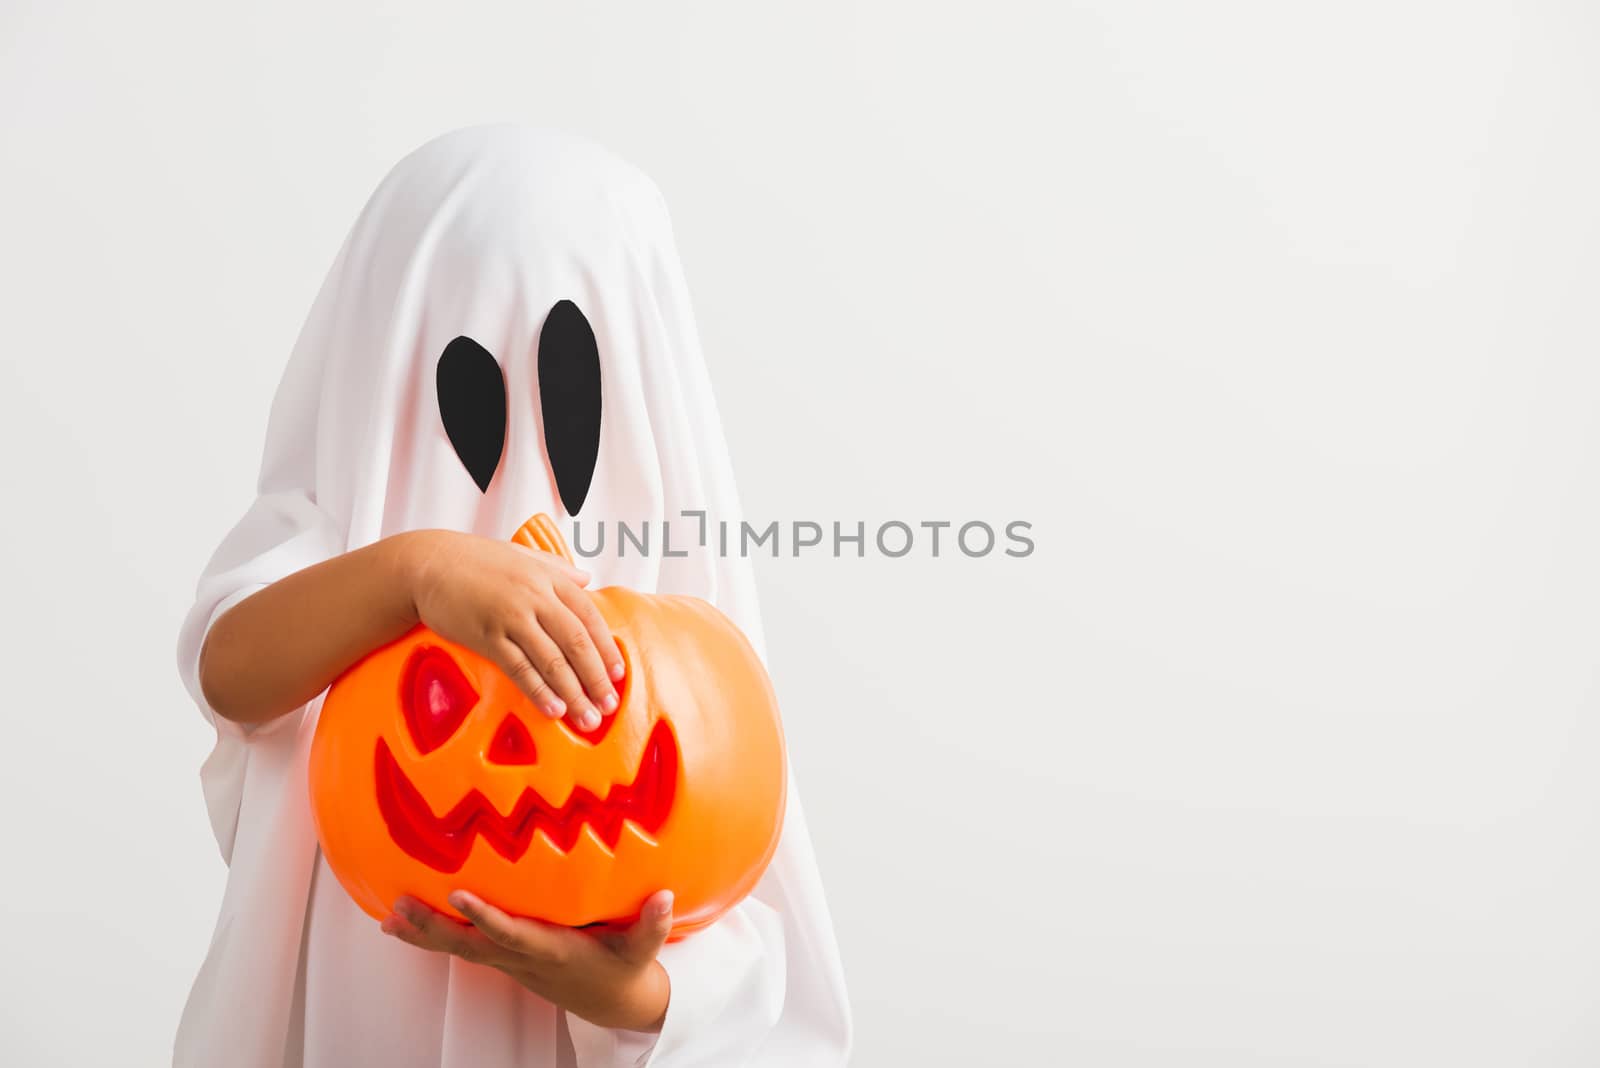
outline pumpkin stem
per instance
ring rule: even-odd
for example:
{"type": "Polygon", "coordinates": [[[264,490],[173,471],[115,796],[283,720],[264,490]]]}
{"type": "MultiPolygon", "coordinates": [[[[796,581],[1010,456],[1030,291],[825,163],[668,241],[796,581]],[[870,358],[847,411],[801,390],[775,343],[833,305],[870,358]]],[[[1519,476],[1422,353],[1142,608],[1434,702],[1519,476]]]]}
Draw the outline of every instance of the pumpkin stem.
{"type": "Polygon", "coordinates": [[[532,549],[544,551],[559,555],[575,566],[575,561],[562,535],[552,519],[543,512],[530,517],[516,532],[511,540],[532,549]]]}

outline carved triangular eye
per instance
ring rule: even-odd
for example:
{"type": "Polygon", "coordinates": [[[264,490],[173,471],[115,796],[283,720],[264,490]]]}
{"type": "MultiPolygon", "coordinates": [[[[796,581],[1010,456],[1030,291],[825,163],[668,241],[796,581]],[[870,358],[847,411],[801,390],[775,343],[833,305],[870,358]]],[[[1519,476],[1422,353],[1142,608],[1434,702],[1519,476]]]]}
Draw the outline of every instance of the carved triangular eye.
{"type": "Polygon", "coordinates": [[[497,729],[485,755],[489,762],[504,765],[524,765],[536,763],[536,748],[533,738],[524,723],[513,714],[508,714],[497,729]]]}
{"type": "Polygon", "coordinates": [[[539,336],[538,377],[545,443],[562,504],[569,515],[578,515],[589,490],[597,459],[600,438],[601,396],[600,362],[595,335],[587,319],[573,301],[561,300],[550,309],[539,336]]]}
{"type": "Polygon", "coordinates": [[[445,650],[435,646],[418,646],[407,662],[401,689],[401,703],[407,726],[420,753],[426,754],[440,747],[454,735],[479,699],[479,695],[456,662],[445,650]]]}
{"type": "Polygon", "coordinates": [[[505,444],[507,421],[507,398],[504,378],[499,365],[489,352],[470,338],[461,335],[450,342],[439,358],[436,371],[436,384],[441,418],[452,446],[480,490],[486,492],[499,463],[505,444]]]}

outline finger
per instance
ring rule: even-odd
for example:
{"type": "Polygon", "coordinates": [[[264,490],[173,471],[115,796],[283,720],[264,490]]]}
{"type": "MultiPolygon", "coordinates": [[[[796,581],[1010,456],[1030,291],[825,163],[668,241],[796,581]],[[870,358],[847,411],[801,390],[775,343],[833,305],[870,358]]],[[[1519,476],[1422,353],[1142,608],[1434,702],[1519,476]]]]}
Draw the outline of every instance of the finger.
{"type": "Polygon", "coordinates": [[[396,923],[385,920],[383,926],[384,931],[418,948],[451,954],[473,963],[503,966],[514,963],[503,949],[473,928],[456,922],[414,899],[404,896],[396,901],[394,908],[396,923]]]}
{"type": "MultiPolygon", "coordinates": [[[[603,715],[616,711],[616,687],[611,686],[611,666],[605,659],[605,651],[616,657],[620,656],[605,620],[600,619],[600,634],[562,598],[560,605],[544,609],[539,620],[562,647],[582,682],[590,700],[603,715]]],[[[591,609],[595,605],[583,591],[573,586],[571,593],[574,599],[588,601],[591,609]]],[[[601,612],[595,609],[595,618],[601,612]]]]}
{"type": "Polygon", "coordinates": [[[651,896],[646,902],[637,921],[627,930],[617,949],[620,955],[631,962],[643,964],[655,959],[671,933],[673,920],[673,893],[668,890],[661,890],[651,896]]]}
{"type": "Polygon", "coordinates": [[[587,585],[591,578],[589,573],[579,568],[561,555],[543,550],[534,549],[519,543],[512,543],[513,547],[537,559],[553,566],[559,574],[563,574],[570,578],[580,586],[587,585]]]}
{"type": "Polygon", "coordinates": [[[556,592],[563,602],[576,616],[589,633],[605,664],[609,679],[613,682],[620,682],[624,676],[625,664],[622,655],[606,621],[592,598],[580,588],[556,584],[556,592]]]}
{"type": "Polygon", "coordinates": [[[538,611],[539,622],[551,638],[558,643],[567,662],[582,682],[585,693],[596,714],[593,723],[580,719],[577,726],[589,731],[598,726],[600,715],[614,711],[618,704],[618,697],[610,681],[608,668],[601,656],[595,639],[580,618],[564,604],[542,606],[538,611]]]}
{"type": "MultiPolygon", "coordinates": [[[[508,637],[495,644],[492,650],[496,664],[517,687],[539,708],[549,717],[558,718],[567,712],[567,704],[540,672],[523,645],[513,637],[508,637]]],[[[575,679],[573,685],[577,689],[575,679]]]]}
{"type": "Polygon", "coordinates": [[[414,926],[401,919],[396,921],[386,921],[381,928],[385,933],[416,948],[427,952],[449,955],[450,951],[414,926]]]}
{"type": "Polygon", "coordinates": [[[380,930],[385,934],[400,937],[409,935],[414,936],[418,933],[413,925],[395,913],[390,913],[380,924],[380,930]]]}
{"type": "Polygon", "coordinates": [[[570,947],[570,930],[535,920],[513,917],[468,892],[458,890],[450,894],[448,902],[468,919],[482,936],[503,949],[538,962],[549,964],[566,963],[570,947]]]}
{"type": "Polygon", "coordinates": [[[380,923],[380,930],[385,934],[423,950],[431,952],[444,952],[437,946],[416,926],[396,913],[392,913],[380,923]]]}
{"type": "Polygon", "coordinates": [[[566,655],[538,618],[530,618],[510,633],[510,637],[517,643],[544,683],[553,690],[562,706],[560,712],[553,712],[549,704],[542,705],[547,714],[557,719],[562,714],[569,715],[581,729],[590,729],[586,724],[591,720],[598,726],[600,713],[589,701],[566,655]]]}

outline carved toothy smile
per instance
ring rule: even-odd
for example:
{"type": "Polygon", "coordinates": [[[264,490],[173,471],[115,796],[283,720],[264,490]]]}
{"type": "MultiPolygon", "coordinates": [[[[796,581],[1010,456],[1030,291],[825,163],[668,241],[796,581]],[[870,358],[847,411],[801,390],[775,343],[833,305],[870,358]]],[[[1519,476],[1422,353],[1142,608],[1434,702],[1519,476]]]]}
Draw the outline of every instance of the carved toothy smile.
{"type": "Polygon", "coordinates": [[[672,732],[664,721],[658,721],[649,737],[632,783],[612,785],[603,800],[582,785],[574,788],[565,803],[557,808],[526,786],[509,814],[501,814],[475,787],[442,816],[436,816],[425,798],[406,774],[382,737],[376,744],[376,792],[379,809],[394,842],[416,860],[444,873],[458,872],[466,862],[476,837],[480,836],[500,855],[513,863],[523,856],[538,830],[564,853],[574,846],[585,823],[609,849],[615,849],[626,820],[653,835],[665,821],[675,789],[679,753],[672,732]]]}

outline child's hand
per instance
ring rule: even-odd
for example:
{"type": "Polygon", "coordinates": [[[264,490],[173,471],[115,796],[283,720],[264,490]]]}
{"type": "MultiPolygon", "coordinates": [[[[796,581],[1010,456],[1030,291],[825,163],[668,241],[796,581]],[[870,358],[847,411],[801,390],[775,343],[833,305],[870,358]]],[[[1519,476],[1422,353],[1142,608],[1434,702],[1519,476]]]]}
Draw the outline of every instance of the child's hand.
{"type": "Polygon", "coordinates": [[[672,894],[660,890],[646,902],[638,921],[625,931],[598,933],[512,917],[462,890],[450,894],[450,903],[473,921],[470,926],[436,912],[418,900],[404,896],[395,903],[396,913],[383,920],[382,931],[421,949],[447,953],[499,969],[536,994],[598,1026],[648,1032],[660,1031],[670,999],[670,981],[656,958],[672,927],[672,894]]]}
{"type": "Polygon", "coordinates": [[[588,730],[599,724],[602,714],[614,711],[619,700],[612,681],[623,678],[623,659],[600,612],[582,588],[590,577],[558,556],[513,543],[445,530],[422,530],[399,536],[404,539],[411,598],[420,621],[437,633],[490,659],[541,709],[553,718],[568,714],[579,729],[588,730]]]}

